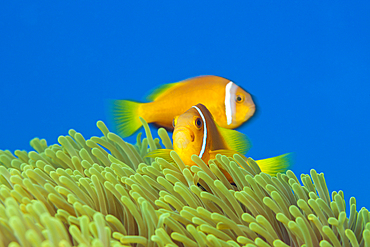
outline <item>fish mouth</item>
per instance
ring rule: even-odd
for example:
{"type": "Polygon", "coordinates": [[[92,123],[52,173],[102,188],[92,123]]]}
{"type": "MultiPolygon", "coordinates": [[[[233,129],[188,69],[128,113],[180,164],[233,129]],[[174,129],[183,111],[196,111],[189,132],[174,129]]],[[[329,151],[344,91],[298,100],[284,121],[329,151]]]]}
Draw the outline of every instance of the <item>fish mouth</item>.
{"type": "Polygon", "coordinates": [[[248,106],[248,110],[245,115],[244,121],[246,121],[251,117],[252,117],[255,112],[256,107],[253,103],[253,105],[250,105],[248,106]]]}
{"type": "Polygon", "coordinates": [[[194,134],[189,128],[183,127],[178,127],[180,128],[176,128],[173,134],[173,142],[178,148],[183,149],[187,147],[189,143],[194,142],[194,134]]]}

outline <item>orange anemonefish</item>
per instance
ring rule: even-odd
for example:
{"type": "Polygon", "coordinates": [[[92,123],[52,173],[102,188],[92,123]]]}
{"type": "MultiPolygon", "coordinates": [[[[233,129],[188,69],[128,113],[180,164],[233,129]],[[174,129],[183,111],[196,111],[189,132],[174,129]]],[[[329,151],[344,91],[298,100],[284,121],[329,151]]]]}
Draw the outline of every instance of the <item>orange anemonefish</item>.
{"type": "MultiPolygon", "coordinates": [[[[245,135],[237,131],[223,128],[218,126],[213,119],[212,115],[205,106],[201,104],[197,104],[178,117],[174,118],[173,146],[174,150],[179,156],[185,164],[191,166],[195,164],[190,157],[194,154],[198,155],[207,165],[210,159],[214,159],[217,153],[231,157],[236,153],[244,155],[251,146],[249,141],[245,135]]],[[[271,175],[276,175],[277,172],[282,172],[286,171],[290,164],[290,154],[285,154],[279,156],[256,161],[262,171],[271,175]]],[[[171,150],[167,149],[159,149],[149,153],[148,157],[161,157],[169,161],[172,159],[169,154],[171,150]]],[[[229,174],[225,174],[229,181],[232,180],[229,174]]]]}
{"type": "Polygon", "coordinates": [[[142,125],[138,117],[139,115],[149,123],[153,123],[159,127],[163,127],[171,131],[173,130],[172,121],[175,117],[180,115],[190,108],[190,107],[199,103],[204,104],[212,114],[217,124],[224,128],[233,129],[239,126],[250,118],[255,113],[255,105],[250,94],[230,80],[217,76],[210,75],[191,78],[180,82],[162,85],[146,98],[153,101],[148,103],[139,103],[126,100],[118,100],[114,101],[113,114],[115,123],[116,123],[118,132],[124,137],[130,136],[142,125]]]}

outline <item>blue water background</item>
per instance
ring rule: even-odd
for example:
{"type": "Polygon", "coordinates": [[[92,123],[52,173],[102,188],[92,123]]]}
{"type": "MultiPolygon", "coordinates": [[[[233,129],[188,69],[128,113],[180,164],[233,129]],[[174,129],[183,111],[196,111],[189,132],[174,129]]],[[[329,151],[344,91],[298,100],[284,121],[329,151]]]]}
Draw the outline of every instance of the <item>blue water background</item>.
{"type": "MultiPolygon", "coordinates": [[[[343,190],[347,201],[351,195],[356,197],[359,208],[363,206],[370,208],[369,186],[370,114],[370,5],[368,1],[230,1],[199,2],[195,1],[60,1],[15,1],[3,1],[0,11],[0,115],[0,149],[24,149],[30,151],[29,141],[34,137],[45,138],[49,144],[56,143],[58,135],[66,135],[71,127],[80,132],[87,138],[101,134],[95,124],[98,119],[108,122],[107,105],[108,99],[129,99],[142,101],[150,90],[160,85],[199,75],[212,74],[229,78],[253,94],[259,113],[248,123],[238,129],[249,136],[254,146],[247,155],[257,159],[265,158],[295,151],[296,161],[293,170],[298,176],[302,173],[309,173],[312,168],[324,173],[330,190],[343,190]]],[[[125,140],[135,142],[134,136],[125,140]]]]}

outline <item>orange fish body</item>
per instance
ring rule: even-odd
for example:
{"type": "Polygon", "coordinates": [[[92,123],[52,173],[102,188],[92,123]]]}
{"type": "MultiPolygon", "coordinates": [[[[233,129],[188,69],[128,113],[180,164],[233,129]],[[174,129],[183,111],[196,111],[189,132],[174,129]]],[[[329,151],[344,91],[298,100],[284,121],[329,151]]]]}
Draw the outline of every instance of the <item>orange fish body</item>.
{"type": "MultiPolygon", "coordinates": [[[[214,159],[217,154],[222,154],[231,157],[236,153],[244,155],[251,146],[247,137],[243,134],[237,131],[223,128],[218,126],[215,122],[210,111],[202,104],[197,104],[189,109],[184,113],[174,119],[173,146],[174,150],[179,156],[185,165],[191,166],[196,165],[190,157],[194,154],[198,156],[207,164],[210,159],[214,159]]],[[[256,161],[263,172],[274,175],[278,172],[286,171],[289,165],[290,159],[288,154],[283,155],[262,160],[256,161]]],[[[171,150],[165,149],[161,149],[153,152],[148,155],[150,157],[161,157],[170,161],[171,159],[169,154],[171,150]]],[[[228,180],[232,181],[231,177],[226,171],[222,171],[228,180]]]]}
{"type": "Polygon", "coordinates": [[[141,126],[141,122],[137,119],[139,115],[149,123],[153,123],[168,130],[173,130],[172,121],[175,117],[180,115],[194,105],[200,103],[206,106],[213,116],[217,124],[222,127],[230,129],[236,128],[249,119],[255,113],[255,107],[251,95],[231,81],[222,77],[214,76],[201,76],[192,78],[177,83],[165,84],[156,90],[147,98],[154,101],[147,103],[139,103],[123,100],[119,100],[115,102],[114,115],[118,127],[118,131],[124,136],[129,136],[141,126]]]}

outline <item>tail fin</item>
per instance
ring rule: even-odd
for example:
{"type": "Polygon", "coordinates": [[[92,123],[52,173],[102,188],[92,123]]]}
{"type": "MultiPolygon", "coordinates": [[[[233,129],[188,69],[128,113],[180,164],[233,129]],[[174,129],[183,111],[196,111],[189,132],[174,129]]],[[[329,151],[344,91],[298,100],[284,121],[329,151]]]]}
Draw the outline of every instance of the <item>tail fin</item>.
{"type": "Polygon", "coordinates": [[[116,100],[114,101],[113,102],[113,107],[112,111],[114,120],[116,127],[117,130],[122,137],[127,137],[131,135],[142,126],[142,125],[139,119],[139,115],[138,113],[139,107],[141,103],[134,102],[125,100],[116,100]]]}
{"type": "Polygon", "coordinates": [[[259,160],[256,161],[262,172],[266,173],[272,176],[276,176],[277,173],[285,172],[292,165],[293,161],[293,155],[292,153],[288,153],[286,154],[285,154],[270,158],[259,160]]]}

